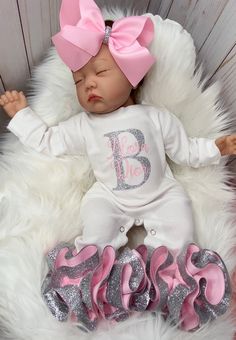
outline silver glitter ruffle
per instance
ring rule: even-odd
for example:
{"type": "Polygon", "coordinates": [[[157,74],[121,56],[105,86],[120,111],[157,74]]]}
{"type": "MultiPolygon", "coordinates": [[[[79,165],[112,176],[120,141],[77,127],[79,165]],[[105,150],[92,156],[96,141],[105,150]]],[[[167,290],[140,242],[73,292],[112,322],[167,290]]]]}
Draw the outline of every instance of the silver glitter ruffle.
{"type": "Polygon", "coordinates": [[[230,303],[231,293],[229,276],[226,268],[218,253],[205,249],[200,249],[194,244],[189,244],[178,255],[163,246],[152,250],[143,245],[134,250],[126,248],[117,256],[115,250],[110,246],[105,247],[100,256],[96,246],[86,246],[78,254],[73,246],[66,244],[61,244],[54,248],[47,256],[49,271],[42,285],[42,295],[51,313],[60,321],[72,320],[76,322],[84,331],[94,331],[100,319],[114,320],[118,322],[125,320],[134,312],[153,311],[160,311],[167,318],[184,330],[195,330],[206,323],[225,313],[230,303]],[[216,288],[220,283],[223,288],[220,294],[216,288]],[[209,286],[213,288],[209,293],[209,286]],[[214,305],[213,300],[218,302],[214,305]],[[219,294],[215,298],[214,294],[219,294]],[[210,274],[214,271],[214,275],[210,274]]]}

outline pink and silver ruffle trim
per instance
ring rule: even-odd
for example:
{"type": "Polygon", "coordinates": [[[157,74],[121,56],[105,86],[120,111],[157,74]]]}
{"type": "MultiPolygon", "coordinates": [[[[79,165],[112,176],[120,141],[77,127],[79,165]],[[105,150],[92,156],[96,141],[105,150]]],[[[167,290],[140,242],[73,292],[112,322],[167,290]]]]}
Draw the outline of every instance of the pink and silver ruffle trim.
{"type": "Polygon", "coordinates": [[[78,254],[73,246],[65,244],[60,244],[51,251],[48,255],[49,272],[42,285],[42,295],[52,314],[60,321],[65,321],[69,319],[78,323],[83,330],[90,331],[95,329],[99,320],[104,319],[119,321],[126,320],[133,312],[154,311],[160,311],[164,316],[185,330],[195,330],[205,323],[225,313],[230,303],[231,292],[230,287],[230,282],[226,267],[218,254],[206,249],[200,249],[194,244],[190,244],[180,253],[176,256],[174,252],[163,246],[154,249],[150,249],[143,245],[133,250],[126,248],[117,256],[114,249],[110,246],[105,247],[101,255],[95,245],[86,246],[78,254]]]}

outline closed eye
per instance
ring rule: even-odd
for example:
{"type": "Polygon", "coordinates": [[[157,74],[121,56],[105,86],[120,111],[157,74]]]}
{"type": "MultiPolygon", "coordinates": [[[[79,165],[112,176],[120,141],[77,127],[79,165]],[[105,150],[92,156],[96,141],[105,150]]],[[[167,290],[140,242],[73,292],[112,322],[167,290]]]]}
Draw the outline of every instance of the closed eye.
{"type": "Polygon", "coordinates": [[[108,70],[105,69],[103,70],[102,70],[98,72],[97,71],[97,75],[104,73],[108,70]]]}
{"type": "Polygon", "coordinates": [[[81,82],[83,80],[81,79],[77,79],[79,80],[75,81],[74,85],[75,83],[75,85],[81,82]]]}

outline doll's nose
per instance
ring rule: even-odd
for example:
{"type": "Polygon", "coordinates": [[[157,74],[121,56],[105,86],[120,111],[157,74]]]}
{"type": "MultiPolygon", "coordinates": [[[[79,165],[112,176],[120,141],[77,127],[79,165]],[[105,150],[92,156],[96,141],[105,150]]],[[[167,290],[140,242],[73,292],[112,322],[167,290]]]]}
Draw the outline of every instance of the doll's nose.
{"type": "Polygon", "coordinates": [[[88,89],[95,88],[97,86],[96,82],[92,77],[88,77],[86,80],[86,88],[88,89]]]}

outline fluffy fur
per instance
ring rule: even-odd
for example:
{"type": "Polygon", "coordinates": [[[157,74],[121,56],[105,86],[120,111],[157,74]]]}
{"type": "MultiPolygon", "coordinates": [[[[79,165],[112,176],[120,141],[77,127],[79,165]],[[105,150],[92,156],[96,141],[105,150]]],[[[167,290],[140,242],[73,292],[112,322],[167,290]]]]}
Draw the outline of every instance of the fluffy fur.
{"type": "MultiPolygon", "coordinates": [[[[161,316],[148,313],[135,316],[123,323],[112,325],[107,322],[103,323],[95,333],[86,335],[70,323],[60,323],[51,316],[41,297],[40,288],[47,269],[44,257],[48,250],[61,241],[70,241],[82,231],[78,223],[80,200],[95,180],[86,158],[66,156],[58,158],[49,157],[39,154],[23,146],[12,134],[6,134],[1,140],[0,181],[0,264],[0,319],[1,339],[28,340],[46,340],[109,339],[139,340],[144,339],[181,339],[185,340],[196,339],[233,339],[234,327],[230,312],[194,333],[183,332],[173,327],[163,320],[161,316]]],[[[206,136],[214,138],[229,131],[231,122],[229,114],[221,109],[218,102],[219,86],[214,85],[203,91],[204,83],[200,83],[201,71],[195,71],[195,49],[190,35],[175,22],[150,15],[155,22],[156,36],[151,48],[157,59],[157,63],[149,73],[141,90],[139,99],[172,112],[180,118],[190,136],[206,136]]],[[[199,245],[219,252],[231,273],[236,261],[231,250],[236,242],[233,221],[234,217],[231,206],[234,196],[232,191],[227,184],[229,177],[225,164],[225,158],[222,162],[219,166],[213,166],[200,169],[191,169],[171,164],[174,174],[183,185],[192,198],[196,222],[196,241],[199,245]]],[[[48,124],[52,125],[71,116],[81,110],[78,104],[71,74],[65,65],[61,62],[52,48],[42,65],[36,68],[31,83],[30,104],[48,124]]],[[[105,13],[104,17],[114,19],[122,15],[115,13],[105,13]]],[[[137,243],[138,236],[134,234],[137,243]]]]}

